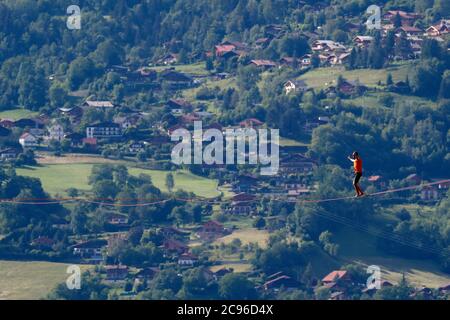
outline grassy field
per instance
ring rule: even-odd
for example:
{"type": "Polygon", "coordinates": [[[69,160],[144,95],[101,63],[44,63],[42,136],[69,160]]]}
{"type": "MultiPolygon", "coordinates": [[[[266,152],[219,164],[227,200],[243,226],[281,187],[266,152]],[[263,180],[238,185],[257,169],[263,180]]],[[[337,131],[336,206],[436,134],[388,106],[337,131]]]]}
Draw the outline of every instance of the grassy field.
{"type": "Polygon", "coordinates": [[[381,268],[383,279],[396,283],[400,281],[404,272],[408,281],[416,286],[425,285],[429,287],[435,288],[450,282],[450,275],[441,272],[438,265],[432,261],[406,259],[388,255],[384,252],[380,252],[376,246],[376,238],[369,234],[354,230],[355,229],[346,228],[335,234],[336,241],[340,246],[340,253],[344,261],[364,265],[362,266],[376,265],[381,268]]]}
{"type": "Polygon", "coordinates": [[[2,111],[0,113],[0,119],[6,119],[17,120],[19,119],[33,117],[38,115],[38,112],[34,112],[26,109],[16,109],[12,110],[2,111]]]}
{"type": "Polygon", "coordinates": [[[309,87],[316,88],[325,88],[335,83],[339,75],[342,75],[345,79],[354,81],[358,80],[363,84],[369,87],[376,87],[379,81],[386,83],[387,74],[391,72],[394,81],[405,80],[408,69],[408,64],[399,64],[383,69],[376,70],[374,69],[368,69],[346,70],[343,66],[335,67],[318,68],[310,71],[299,77],[299,79],[305,80],[309,87]]]}
{"type": "Polygon", "coordinates": [[[269,237],[269,233],[265,230],[259,230],[252,228],[249,229],[243,229],[235,231],[231,234],[216,240],[216,244],[224,243],[227,244],[231,243],[233,239],[239,238],[243,245],[250,243],[256,243],[262,248],[267,248],[267,241],[269,237]]]}
{"type": "MultiPolygon", "coordinates": [[[[378,108],[385,107],[379,99],[379,94],[373,93],[367,93],[362,96],[350,99],[343,100],[343,104],[351,104],[356,106],[367,107],[376,107],[378,108]]],[[[436,103],[430,100],[418,97],[412,96],[407,96],[394,93],[388,93],[393,99],[395,104],[402,103],[414,103],[422,106],[426,106],[435,107],[436,103]]]]}
{"type": "MultiPolygon", "coordinates": [[[[87,181],[91,171],[93,164],[82,163],[80,164],[51,164],[41,165],[37,167],[17,168],[17,173],[21,175],[40,178],[46,191],[52,194],[64,194],[67,189],[71,188],[75,188],[81,191],[88,192],[91,188],[87,181]]],[[[193,192],[198,196],[207,197],[213,197],[219,195],[217,189],[217,181],[200,177],[184,171],[178,171],[173,173],[175,181],[175,189],[178,189],[193,192]]],[[[164,191],[168,191],[165,185],[165,179],[168,172],[166,171],[151,170],[136,168],[129,168],[129,173],[133,175],[145,174],[150,175],[155,186],[164,191]]]]}
{"type": "MultiPolygon", "coordinates": [[[[69,264],[45,262],[0,261],[0,300],[7,300],[22,299],[31,300],[44,298],[57,284],[62,283],[67,279],[68,275],[66,271],[69,264]]],[[[80,266],[83,271],[87,270],[91,266],[80,266]]]]}

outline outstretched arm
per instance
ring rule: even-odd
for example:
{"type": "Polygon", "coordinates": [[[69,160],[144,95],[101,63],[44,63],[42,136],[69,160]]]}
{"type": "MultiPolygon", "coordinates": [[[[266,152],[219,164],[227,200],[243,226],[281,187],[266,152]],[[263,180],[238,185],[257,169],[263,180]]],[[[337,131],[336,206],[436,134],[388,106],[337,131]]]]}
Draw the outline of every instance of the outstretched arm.
{"type": "Polygon", "coordinates": [[[352,158],[349,156],[348,155],[348,159],[353,162],[357,161],[356,160],[352,158]]]}

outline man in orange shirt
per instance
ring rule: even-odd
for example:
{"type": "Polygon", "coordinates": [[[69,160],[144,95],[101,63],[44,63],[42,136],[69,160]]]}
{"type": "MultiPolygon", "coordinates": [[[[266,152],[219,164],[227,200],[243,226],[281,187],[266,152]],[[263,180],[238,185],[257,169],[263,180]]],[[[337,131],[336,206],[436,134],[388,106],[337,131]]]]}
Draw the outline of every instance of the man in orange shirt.
{"type": "Polygon", "coordinates": [[[356,193],[356,197],[360,197],[364,195],[364,193],[361,189],[359,185],[359,181],[362,176],[362,160],[359,156],[358,152],[354,151],[351,157],[348,157],[349,160],[353,162],[355,177],[354,175],[353,185],[355,189],[356,193]]]}

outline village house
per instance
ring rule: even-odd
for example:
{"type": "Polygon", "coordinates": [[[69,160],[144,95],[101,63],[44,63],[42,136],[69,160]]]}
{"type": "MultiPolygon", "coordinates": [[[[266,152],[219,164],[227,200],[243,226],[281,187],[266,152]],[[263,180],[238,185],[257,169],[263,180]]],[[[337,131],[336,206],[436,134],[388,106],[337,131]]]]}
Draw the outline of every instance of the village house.
{"type": "Polygon", "coordinates": [[[157,63],[161,65],[172,65],[178,63],[178,56],[177,54],[169,53],[165,55],[157,60],[157,63]]]}
{"type": "Polygon", "coordinates": [[[134,154],[138,154],[139,153],[145,151],[145,144],[141,142],[134,142],[130,144],[128,149],[130,153],[134,154]]]}
{"type": "Polygon", "coordinates": [[[178,265],[183,266],[192,267],[198,262],[198,258],[194,255],[190,253],[182,253],[178,258],[178,265]]]}
{"type": "Polygon", "coordinates": [[[19,141],[20,145],[24,148],[33,148],[38,146],[39,145],[38,138],[32,134],[30,133],[25,133],[20,136],[19,141]]]}
{"type": "Polygon", "coordinates": [[[15,160],[22,151],[18,148],[14,148],[12,147],[10,148],[0,149],[0,161],[11,161],[15,160]]]}
{"type": "MultiPolygon", "coordinates": [[[[379,290],[374,286],[370,288],[367,288],[367,287],[362,290],[362,293],[369,294],[367,295],[372,296],[379,290]]],[[[380,289],[387,287],[392,287],[393,285],[392,283],[386,280],[381,280],[380,283],[380,289]]]]}
{"type": "Polygon", "coordinates": [[[347,284],[351,284],[351,280],[349,275],[347,271],[343,270],[336,270],[326,275],[322,280],[322,285],[334,291],[343,291],[343,290],[347,284]]]}
{"type": "Polygon", "coordinates": [[[187,252],[189,249],[189,247],[183,243],[177,240],[173,239],[168,239],[164,241],[163,246],[164,250],[168,253],[176,253],[181,254],[187,252]]]}
{"type": "Polygon", "coordinates": [[[412,174],[408,175],[405,179],[406,182],[413,185],[419,185],[422,181],[421,177],[417,174],[413,173],[415,174],[412,174]]]}
{"type": "Polygon", "coordinates": [[[112,225],[119,226],[127,226],[129,221],[129,217],[123,214],[121,214],[111,213],[108,217],[108,223],[112,225]]]}
{"type": "Polygon", "coordinates": [[[119,124],[114,123],[110,122],[102,122],[97,124],[89,125],[86,129],[86,137],[89,138],[117,138],[122,136],[122,129],[119,124]]]}
{"type": "Polygon", "coordinates": [[[79,257],[92,263],[97,264],[103,262],[103,251],[106,247],[108,243],[106,240],[100,239],[94,239],[96,240],[91,240],[79,243],[71,247],[73,251],[73,255],[79,256],[79,257]]]}
{"type": "Polygon", "coordinates": [[[89,108],[93,108],[97,109],[106,110],[114,108],[114,104],[112,102],[108,101],[94,101],[86,100],[82,105],[82,107],[89,108]]]}
{"type": "Polygon", "coordinates": [[[426,35],[429,37],[439,37],[443,35],[448,34],[450,33],[450,20],[441,20],[440,23],[431,26],[426,29],[426,35]]]}
{"type": "Polygon", "coordinates": [[[292,92],[306,92],[308,89],[308,87],[304,80],[289,80],[284,84],[284,88],[287,95],[291,93],[292,92]]]}
{"type": "Polygon", "coordinates": [[[396,19],[398,15],[399,16],[401,21],[402,26],[410,26],[414,25],[414,22],[419,19],[421,15],[416,13],[408,12],[400,10],[389,10],[383,15],[383,19],[393,24],[394,24],[396,19]]]}
{"type": "Polygon", "coordinates": [[[257,188],[257,186],[260,181],[257,177],[249,174],[241,174],[240,176],[239,174],[231,184],[232,188],[232,191],[236,193],[250,192],[257,188]]]}
{"type": "Polygon", "coordinates": [[[193,79],[187,75],[172,69],[169,69],[162,71],[159,76],[160,76],[161,80],[166,84],[169,89],[175,90],[187,88],[192,87],[194,83],[193,79]]]}
{"type": "Polygon", "coordinates": [[[401,32],[408,36],[416,36],[421,35],[423,34],[423,30],[419,28],[412,26],[404,26],[400,27],[395,31],[400,32],[401,32]]]}
{"type": "Polygon", "coordinates": [[[255,209],[255,204],[256,196],[249,194],[244,193],[240,193],[232,197],[232,201],[230,205],[226,207],[225,212],[225,213],[229,214],[244,215],[249,215],[253,213],[255,209]]]}
{"type": "Polygon", "coordinates": [[[317,166],[316,162],[311,159],[306,157],[301,154],[287,154],[282,156],[280,160],[280,168],[279,172],[283,175],[294,174],[307,174],[312,172],[317,166]]]}
{"type": "Polygon", "coordinates": [[[170,111],[174,114],[181,114],[189,112],[193,110],[193,107],[191,103],[183,99],[171,99],[167,102],[167,106],[172,110],[170,111]]]}
{"type": "Polygon", "coordinates": [[[126,130],[130,128],[135,127],[142,118],[142,115],[138,113],[133,113],[135,114],[130,114],[123,116],[115,116],[113,122],[120,125],[122,129],[126,130]]]}
{"type": "Polygon", "coordinates": [[[288,276],[283,274],[282,272],[275,273],[277,274],[272,275],[267,278],[265,283],[258,287],[257,288],[257,289],[261,289],[266,291],[271,290],[277,291],[281,288],[288,289],[295,289],[299,288],[300,284],[299,282],[292,278],[288,276]]]}
{"type": "Polygon", "coordinates": [[[10,129],[14,127],[14,121],[9,119],[1,119],[0,122],[0,126],[4,128],[10,129]]]}
{"type": "Polygon", "coordinates": [[[355,46],[363,48],[367,48],[371,43],[374,39],[372,36],[356,36],[353,40],[355,46]]]}
{"type": "Polygon", "coordinates": [[[311,49],[315,52],[324,53],[340,53],[346,51],[346,47],[343,45],[339,43],[335,42],[331,40],[315,40],[312,45],[311,49]]]}
{"type": "Polygon", "coordinates": [[[242,128],[254,128],[252,129],[258,128],[264,125],[265,124],[261,121],[255,118],[251,118],[244,120],[239,123],[239,126],[242,128]]]}
{"type": "Polygon", "coordinates": [[[420,192],[420,196],[421,200],[428,201],[437,200],[439,199],[439,195],[438,188],[436,185],[432,185],[432,186],[424,186],[420,192]]]}
{"type": "Polygon", "coordinates": [[[223,236],[227,233],[227,231],[222,224],[216,221],[207,221],[207,222],[203,224],[203,225],[198,233],[199,237],[204,240],[213,240],[219,238],[223,236]]]}
{"type": "Polygon", "coordinates": [[[280,66],[287,66],[293,68],[295,68],[299,66],[300,65],[300,61],[298,58],[292,57],[282,57],[279,61],[280,66]]]}
{"type": "Polygon", "coordinates": [[[76,106],[74,107],[66,108],[68,107],[59,108],[59,110],[63,116],[71,117],[70,118],[72,123],[80,120],[83,114],[83,110],[81,107],[77,106],[76,106]]]}
{"type": "Polygon", "coordinates": [[[256,67],[264,68],[265,69],[269,69],[273,68],[277,66],[276,62],[269,60],[264,60],[258,59],[260,60],[252,60],[251,59],[250,64],[257,66],[256,67]]]}
{"type": "Polygon", "coordinates": [[[109,266],[105,266],[106,275],[106,279],[109,281],[122,281],[126,279],[129,271],[127,266],[121,265],[113,265],[109,266]]]}
{"type": "Polygon", "coordinates": [[[69,133],[64,136],[64,139],[70,141],[71,148],[72,147],[79,147],[82,145],[84,136],[82,134],[78,133],[69,133]]]}
{"type": "Polygon", "coordinates": [[[47,129],[48,133],[48,134],[46,138],[49,141],[56,141],[61,142],[64,138],[64,129],[60,124],[56,124],[51,126],[47,129]]]}

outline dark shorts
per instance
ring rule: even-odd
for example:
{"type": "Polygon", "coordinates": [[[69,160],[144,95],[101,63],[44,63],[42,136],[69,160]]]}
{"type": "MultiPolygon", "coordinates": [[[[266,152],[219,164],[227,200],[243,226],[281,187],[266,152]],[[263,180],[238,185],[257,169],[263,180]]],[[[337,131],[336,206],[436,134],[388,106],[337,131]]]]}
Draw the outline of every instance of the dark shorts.
{"type": "Polygon", "coordinates": [[[358,184],[360,179],[362,176],[362,172],[356,172],[354,176],[353,184],[358,184]]]}

